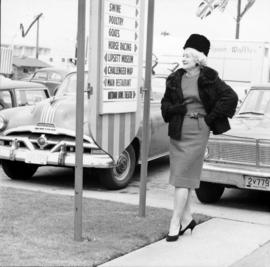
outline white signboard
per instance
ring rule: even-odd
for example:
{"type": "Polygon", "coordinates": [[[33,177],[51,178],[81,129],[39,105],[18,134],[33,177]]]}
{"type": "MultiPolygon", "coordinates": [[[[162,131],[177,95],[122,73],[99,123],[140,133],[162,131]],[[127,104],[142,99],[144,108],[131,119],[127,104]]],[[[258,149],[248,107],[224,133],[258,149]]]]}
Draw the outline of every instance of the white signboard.
{"type": "Polygon", "coordinates": [[[101,50],[100,91],[99,114],[136,112],[139,90],[141,75],[138,70],[143,69],[139,64],[139,47],[142,40],[142,35],[140,19],[141,11],[140,0],[104,0],[102,10],[101,33],[101,50]]]}

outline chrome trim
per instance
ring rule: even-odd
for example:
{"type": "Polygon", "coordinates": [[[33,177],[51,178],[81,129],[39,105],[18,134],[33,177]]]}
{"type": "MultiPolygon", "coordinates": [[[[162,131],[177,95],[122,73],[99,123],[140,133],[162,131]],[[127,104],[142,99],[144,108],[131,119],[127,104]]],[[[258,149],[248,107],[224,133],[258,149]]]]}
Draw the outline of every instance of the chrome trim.
{"type": "MultiPolygon", "coordinates": [[[[55,166],[59,166],[59,160],[62,162],[61,166],[71,167],[75,167],[75,152],[67,152],[63,159],[63,154],[61,154],[61,150],[58,152],[53,152],[38,150],[38,153],[41,153],[46,156],[47,160],[46,159],[47,164],[39,164],[37,165],[44,166],[50,165],[55,166]]],[[[110,168],[114,167],[114,163],[110,156],[106,154],[102,155],[94,155],[85,153],[83,156],[83,167],[90,168],[110,168]]],[[[25,162],[28,153],[32,151],[33,153],[33,150],[23,148],[13,149],[14,160],[19,161],[25,162]]],[[[10,156],[11,152],[11,147],[0,145],[0,158],[2,159],[11,160],[10,156]]],[[[32,164],[36,164],[35,162],[32,164]]]]}
{"type": "Polygon", "coordinates": [[[240,169],[236,166],[226,164],[219,164],[221,165],[215,164],[215,165],[208,163],[204,163],[203,166],[203,171],[207,170],[208,171],[212,171],[225,173],[230,174],[237,174],[244,175],[257,176],[261,177],[268,178],[270,179],[270,168],[266,169],[258,169],[250,168],[240,169]]]}
{"type": "MultiPolygon", "coordinates": [[[[266,169],[255,169],[251,167],[247,167],[244,169],[240,169],[235,166],[226,164],[215,164],[215,165],[207,163],[204,163],[201,177],[201,181],[209,182],[227,185],[235,186],[239,188],[242,188],[249,189],[253,190],[253,188],[247,188],[245,185],[245,176],[258,177],[260,177],[270,179],[270,168],[266,169]]],[[[256,190],[266,190],[262,188],[261,189],[257,188],[256,190]]]]}
{"type": "MultiPolygon", "coordinates": [[[[12,141],[16,139],[17,141],[22,142],[24,143],[27,148],[28,149],[32,151],[36,149],[35,148],[31,142],[27,137],[9,136],[0,136],[0,141],[12,141]]],[[[60,141],[55,145],[56,146],[49,151],[54,152],[55,152],[60,149],[60,147],[64,144],[68,146],[75,146],[75,140],[74,142],[68,141],[60,141]]],[[[83,146],[85,148],[95,149],[99,149],[97,145],[89,143],[84,143],[83,146]]]]}
{"type": "MultiPolygon", "coordinates": [[[[3,132],[3,135],[9,135],[13,133],[21,132],[25,132],[38,133],[50,134],[55,135],[64,134],[75,138],[76,134],[76,132],[71,130],[68,130],[64,128],[56,127],[55,128],[51,127],[29,125],[27,126],[21,126],[9,129],[3,132]]],[[[93,139],[89,136],[84,134],[83,139],[91,143],[95,143],[93,139]]]]}

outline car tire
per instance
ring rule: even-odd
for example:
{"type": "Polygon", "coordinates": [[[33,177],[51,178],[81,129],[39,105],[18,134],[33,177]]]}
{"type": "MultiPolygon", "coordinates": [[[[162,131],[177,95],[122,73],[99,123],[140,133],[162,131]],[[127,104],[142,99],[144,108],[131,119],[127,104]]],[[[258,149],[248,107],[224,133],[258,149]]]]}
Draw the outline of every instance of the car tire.
{"type": "Polygon", "coordinates": [[[98,173],[101,184],[106,188],[111,190],[115,190],[124,188],[128,185],[131,180],[135,170],[136,162],[136,157],[134,149],[132,145],[130,145],[119,157],[117,164],[114,168],[104,169],[102,169],[98,170],[98,173]]]}
{"type": "Polygon", "coordinates": [[[27,164],[23,162],[6,160],[2,160],[2,168],[7,176],[15,180],[23,180],[31,178],[34,174],[38,168],[38,165],[28,164],[27,164]]]}
{"type": "Polygon", "coordinates": [[[199,188],[195,190],[197,197],[202,203],[214,203],[218,201],[221,197],[224,191],[225,187],[224,185],[220,184],[213,183],[207,182],[201,182],[199,188]]]}

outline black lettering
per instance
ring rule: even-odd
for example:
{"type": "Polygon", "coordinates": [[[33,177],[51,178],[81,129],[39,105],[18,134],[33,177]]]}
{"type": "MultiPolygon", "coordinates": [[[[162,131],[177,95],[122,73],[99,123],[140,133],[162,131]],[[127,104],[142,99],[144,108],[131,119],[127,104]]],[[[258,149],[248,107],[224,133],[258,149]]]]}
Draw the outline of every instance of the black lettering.
{"type": "Polygon", "coordinates": [[[115,86],[115,80],[113,79],[105,79],[105,85],[108,86],[115,86]]]}
{"type": "Polygon", "coordinates": [[[109,23],[115,25],[121,25],[122,27],[124,19],[120,17],[113,16],[109,16],[109,23]]]}
{"type": "Polygon", "coordinates": [[[110,62],[120,62],[121,55],[119,54],[107,54],[107,61],[110,62]]]}
{"type": "Polygon", "coordinates": [[[118,94],[118,99],[122,99],[124,95],[123,96],[123,91],[119,91],[118,94]]]}
{"type": "Polygon", "coordinates": [[[108,99],[117,99],[117,92],[110,91],[109,93],[108,91],[108,99]]]}
{"type": "Polygon", "coordinates": [[[110,35],[108,36],[115,37],[119,38],[120,36],[120,30],[116,29],[114,29],[110,28],[108,34],[110,35]]]}
{"type": "Polygon", "coordinates": [[[130,43],[122,43],[121,41],[120,46],[120,50],[125,51],[131,51],[132,48],[130,43]]]}
{"type": "Polygon", "coordinates": [[[127,74],[132,75],[133,73],[133,68],[127,68],[127,74]]]}
{"type": "Polygon", "coordinates": [[[116,79],[116,86],[127,86],[125,87],[131,86],[131,79],[116,79]]]}
{"type": "Polygon", "coordinates": [[[108,69],[108,74],[116,74],[125,75],[127,70],[126,69],[125,67],[117,67],[109,66],[108,69]]]}
{"type": "Polygon", "coordinates": [[[121,60],[122,62],[129,63],[133,63],[133,58],[135,58],[131,55],[122,55],[121,60]]]}
{"type": "Polygon", "coordinates": [[[109,8],[109,10],[110,12],[121,13],[121,5],[115,4],[110,3],[109,8]]]}
{"type": "Polygon", "coordinates": [[[125,98],[129,98],[128,99],[132,98],[132,91],[126,91],[125,94],[125,98]]]}
{"type": "Polygon", "coordinates": [[[108,44],[108,48],[111,49],[115,50],[119,50],[119,42],[111,41],[109,41],[108,44]]]}

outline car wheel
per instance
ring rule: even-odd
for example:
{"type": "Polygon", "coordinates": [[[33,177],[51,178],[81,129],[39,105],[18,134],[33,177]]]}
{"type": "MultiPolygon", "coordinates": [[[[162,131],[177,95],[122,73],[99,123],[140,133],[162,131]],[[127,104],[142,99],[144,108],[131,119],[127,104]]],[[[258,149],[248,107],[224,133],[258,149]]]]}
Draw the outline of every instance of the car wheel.
{"type": "Polygon", "coordinates": [[[124,188],[127,186],[131,179],[134,173],[136,162],[136,157],[134,149],[132,145],[131,145],[120,155],[116,165],[114,168],[107,169],[103,169],[99,170],[99,178],[101,182],[102,185],[106,188],[111,190],[124,188]]]}
{"type": "Polygon", "coordinates": [[[25,162],[12,161],[6,160],[2,160],[2,168],[7,176],[8,176],[12,179],[21,180],[28,179],[32,177],[38,168],[38,165],[29,164],[23,163],[25,162]]]}
{"type": "Polygon", "coordinates": [[[218,201],[221,197],[224,191],[225,187],[224,185],[220,184],[213,183],[207,182],[201,182],[199,188],[195,190],[196,192],[197,198],[203,203],[214,203],[218,201]]]}

